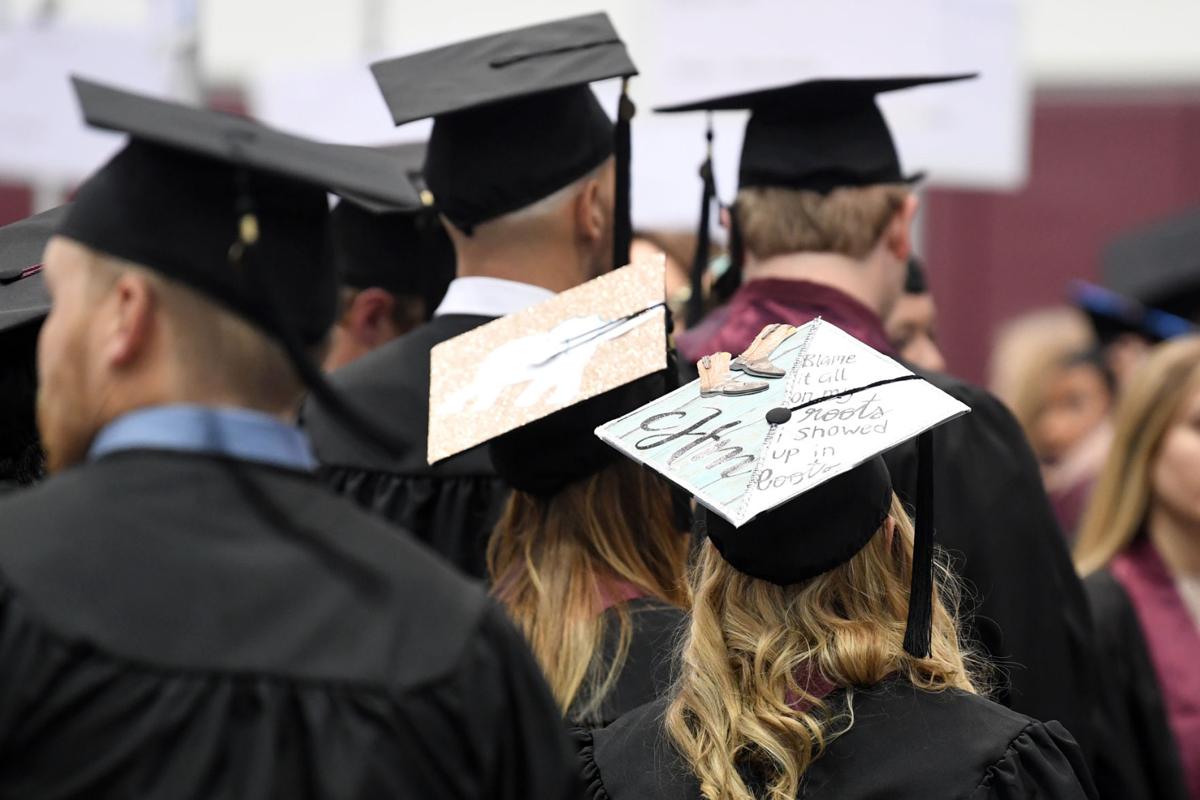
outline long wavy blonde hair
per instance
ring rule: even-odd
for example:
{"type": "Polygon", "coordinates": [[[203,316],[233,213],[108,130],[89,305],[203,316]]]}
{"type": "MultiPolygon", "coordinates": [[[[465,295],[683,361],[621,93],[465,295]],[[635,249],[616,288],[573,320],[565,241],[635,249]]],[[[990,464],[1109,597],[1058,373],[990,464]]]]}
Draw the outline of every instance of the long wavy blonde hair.
{"type": "Polygon", "coordinates": [[[1075,549],[1075,561],[1080,572],[1085,575],[1104,567],[1133,541],[1144,524],[1151,497],[1153,465],[1164,437],[1187,398],[1200,389],[1200,336],[1188,336],[1157,347],[1135,373],[1124,389],[1115,413],[1114,437],[1108,457],[1096,483],[1082,521],[1075,549]]]}
{"type": "Polygon", "coordinates": [[[693,607],[690,630],[682,649],[679,673],[665,720],[666,732],[695,772],[706,800],[755,800],[747,778],[770,800],[794,800],[803,774],[834,738],[852,725],[852,703],[835,712],[815,688],[820,682],[846,688],[871,686],[894,674],[924,690],[937,691],[952,687],[975,693],[972,663],[960,645],[956,613],[958,595],[953,578],[945,566],[937,561],[930,658],[912,658],[903,648],[912,565],[913,526],[899,500],[893,495],[890,533],[886,524],[852,560],[810,581],[783,587],[739,573],[706,541],[691,574],[693,607]]]}
{"type": "Polygon", "coordinates": [[[628,651],[632,625],[623,603],[616,603],[618,633],[616,653],[606,656],[607,621],[601,611],[605,599],[623,584],[631,585],[651,597],[686,609],[689,599],[686,577],[688,537],[676,528],[669,488],[661,478],[624,458],[584,480],[569,485],[551,497],[541,498],[515,490],[488,543],[488,566],[495,595],[524,634],[544,672],[560,708],[579,722],[594,722],[602,702],[619,677],[628,651]]]}

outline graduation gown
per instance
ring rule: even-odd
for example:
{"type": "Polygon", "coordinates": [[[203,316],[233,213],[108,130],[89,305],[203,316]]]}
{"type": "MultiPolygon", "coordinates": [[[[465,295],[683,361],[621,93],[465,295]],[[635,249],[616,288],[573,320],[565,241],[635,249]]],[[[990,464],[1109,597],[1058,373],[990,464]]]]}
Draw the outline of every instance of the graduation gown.
{"type": "Polygon", "coordinates": [[[329,492],[311,474],[180,452],[129,449],[67,471],[36,488],[11,495],[0,506],[0,798],[378,798],[578,798],[578,775],[560,715],[523,641],[481,590],[414,542],[329,492]]]}
{"type": "MultiPolygon", "coordinates": [[[[1043,488],[1038,465],[1016,420],[996,398],[983,390],[949,376],[915,371],[971,408],[972,412],[934,429],[936,537],[966,586],[962,610],[969,636],[999,669],[997,701],[1036,719],[1061,721],[1085,751],[1091,753],[1090,716],[1094,662],[1091,622],[1083,590],[1043,488]]],[[[830,287],[803,281],[770,279],[746,282],[713,320],[676,340],[685,358],[716,351],[741,352],[765,324],[781,321],[799,326],[819,316],[876,349],[896,357],[877,315],[856,300],[830,287]]],[[[912,509],[916,495],[916,443],[912,440],[884,455],[897,492],[912,509]]]]}
{"type": "MultiPolygon", "coordinates": [[[[808,800],[920,799],[933,798],[1076,800],[1096,797],[1083,755],[1068,733],[1056,723],[1039,723],[975,695],[955,690],[938,693],[921,692],[905,682],[889,681],[874,687],[853,692],[854,723],[849,731],[834,740],[803,776],[798,797],[808,800]]],[[[590,732],[577,731],[586,800],[702,800],[698,782],[661,728],[667,702],[662,698],[629,714],[608,727],[590,732]]],[[[845,703],[844,692],[829,696],[830,703],[845,703]]],[[[752,790],[756,788],[753,776],[747,775],[752,790]]]]}
{"type": "Polygon", "coordinates": [[[461,314],[439,315],[424,325],[370,353],[333,374],[330,379],[345,399],[410,448],[394,458],[349,433],[312,401],[306,404],[302,417],[322,467],[322,477],[334,490],[411,532],[467,575],[482,579],[486,577],[485,553],[487,540],[511,491],[494,472],[486,446],[477,447],[430,467],[426,461],[429,399],[430,351],[434,346],[490,321],[491,317],[461,314]]]}
{"type": "MultiPolygon", "coordinates": [[[[631,633],[625,662],[613,688],[607,693],[595,715],[585,716],[573,709],[567,713],[568,722],[583,727],[599,727],[609,724],[627,712],[664,695],[669,688],[672,676],[672,657],[675,644],[688,619],[686,611],[653,598],[638,598],[625,602],[631,626],[631,633]]],[[[619,644],[618,612],[615,607],[605,610],[606,622],[604,648],[606,663],[611,663],[619,644]]]]}
{"type": "Polygon", "coordinates": [[[1100,570],[1084,580],[1096,631],[1098,658],[1094,668],[1099,678],[1100,692],[1095,708],[1097,739],[1092,771],[1102,798],[1116,800],[1188,800],[1177,744],[1169,727],[1155,671],[1137,614],[1125,590],[1108,570],[1100,570]]]}

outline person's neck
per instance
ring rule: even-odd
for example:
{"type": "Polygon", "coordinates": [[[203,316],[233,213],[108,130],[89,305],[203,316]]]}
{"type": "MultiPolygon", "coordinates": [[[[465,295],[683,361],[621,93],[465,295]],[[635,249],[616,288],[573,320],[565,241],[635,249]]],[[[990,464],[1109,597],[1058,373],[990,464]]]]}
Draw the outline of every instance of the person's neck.
{"type": "Polygon", "coordinates": [[[1156,504],[1152,507],[1147,520],[1147,530],[1150,540],[1170,573],[1176,577],[1193,578],[1200,577],[1200,522],[1193,520],[1185,520],[1156,504]]]}
{"type": "Polygon", "coordinates": [[[744,280],[749,281],[766,279],[801,280],[825,286],[841,292],[862,304],[878,315],[882,315],[884,303],[883,293],[874,278],[874,271],[868,265],[845,256],[829,253],[789,253],[747,263],[744,280]]]}
{"type": "Polygon", "coordinates": [[[549,242],[538,242],[527,239],[519,247],[487,248],[464,252],[458,258],[456,273],[458,277],[487,277],[515,281],[543,288],[558,293],[578,285],[587,279],[578,253],[571,247],[549,242]]]}

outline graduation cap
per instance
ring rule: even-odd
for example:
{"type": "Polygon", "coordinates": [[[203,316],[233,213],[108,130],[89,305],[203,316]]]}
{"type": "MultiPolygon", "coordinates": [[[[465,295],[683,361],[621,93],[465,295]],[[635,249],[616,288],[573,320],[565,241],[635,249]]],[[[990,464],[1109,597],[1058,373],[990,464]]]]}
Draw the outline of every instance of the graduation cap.
{"type": "Polygon", "coordinates": [[[388,437],[353,412],[330,387],[309,357],[308,349],[324,340],[336,314],[337,278],[329,255],[327,191],[350,193],[366,202],[402,207],[418,204],[398,161],[372,148],[328,145],[276,131],[245,118],[146,97],[79,78],[72,79],[85,121],[93,126],[128,133],[129,143],[84,183],[56,232],[99,252],[139,264],[186,285],[241,316],[279,342],[314,397],[347,426],[370,440],[397,447],[388,437]]]}
{"type": "Polygon", "coordinates": [[[630,122],[634,109],[623,84],[615,128],[589,87],[590,83],[619,76],[626,80],[638,72],[606,13],[595,13],[495,34],[373,64],[372,69],[396,125],[432,116],[434,121],[423,172],[441,213],[467,234],[477,225],[534,203],[577,180],[615,154],[617,162],[614,267],[627,264],[630,237],[629,196],[630,122]]]}
{"type": "MultiPolygon", "coordinates": [[[[434,347],[431,354],[428,461],[432,464],[573,406],[574,420],[563,424],[578,430],[577,419],[595,419],[588,432],[607,416],[585,416],[608,405],[616,395],[589,407],[579,404],[666,368],[665,262],[661,256],[614,271],[562,293],[545,302],[494,321],[434,347]]],[[[513,485],[536,487],[540,479],[535,476],[524,482],[517,476],[513,485]]],[[[544,458],[544,453],[533,449],[522,454],[530,462],[544,458]]],[[[541,470],[545,464],[527,464],[529,472],[541,470]]]]}
{"type": "MultiPolygon", "coordinates": [[[[750,110],[739,165],[739,188],[772,187],[812,191],[825,194],[839,188],[916,182],[923,174],[906,175],[902,170],[892,135],[875,99],[878,94],[914,87],[974,78],[975,73],[933,76],[819,79],[656,108],[661,114],[700,111],[750,110]]],[[[715,198],[711,161],[711,118],[706,134],[709,141],[708,155],[700,173],[704,182],[701,223],[696,261],[693,265],[693,290],[699,282],[700,258],[708,252],[708,208],[715,198]]],[[[731,294],[741,280],[740,257],[741,246],[735,221],[730,237],[731,267],[716,290],[722,295],[731,294]]],[[[689,324],[698,321],[699,303],[690,309],[689,324]]]]}
{"type": "Polygon", "coordinates": [[[428,319],[454,276],[455,256],[453,246],[432,204],[432,195],[425,186],[420,170],[427,146],[422,142],[380,148],[400,163],[414,195],[421,198],[421,204],[410,207],[381,207],[349,199],[342,199],[330,214],[333,253],[341,283],[345,286],[361,289],[381,287],[395,294],[422,297],[428,319]]]}
{"type": "Polygon", "coordinates": [[[804,581],[848,561],[874,536],[890,507],[892,483],[880,454],[914,437],[918,439],[917,533],[906,649],[919,656],[928,652],[932,578],[932,428],[969,411],[968,407],[896,362],[819,318],[799,328],[775,347],[768,358],[785,373],[757,394],[702,396],[696,381],[599,428],[595,433],[631,458],[650,467],[694,495],[704,508],[707,533],[731,565],[748,575],[783,585],[804,581]]]}
{"type": "Polygon", "coordinates": [[[1133,299],[1095,284],[1082,281],[1074,281],[1071,292],[1073,303],[1088,316],[1099,341],[1103,345],[1109,344],[1120,335],[1130,333],[1139,335],[1155,343],[1197,331],[1196,325],[1188,320],[1165,311],[1147,307],[1133,299]]]}
{"type": "Polygon", "coordinates": [[[1150,307],[1158,308],[1193,321],[1200,320],[1200,209],[1194,209],[1124,234],[1112,241],[1104,250],[1102,261],[1104,284],[1110,289],[1150,307]]]}
{"type": "Polygon", "coordinates": [[[49,312],[51,303],[42,272],[42,258],[46,243],[51,238],[66,212],[67,206],[61,207],[0,227],[0,334],[42,319],[49,312]]]}

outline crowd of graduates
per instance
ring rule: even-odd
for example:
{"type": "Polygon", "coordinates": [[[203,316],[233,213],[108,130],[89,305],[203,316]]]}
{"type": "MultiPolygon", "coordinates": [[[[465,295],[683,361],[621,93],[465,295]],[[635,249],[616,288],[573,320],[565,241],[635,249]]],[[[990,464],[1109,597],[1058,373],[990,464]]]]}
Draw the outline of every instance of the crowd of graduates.
{"type": "MultiPolygon", "coordinates": [[[[1080,285],[1071,306],[1034,313],[1001,332],[988,391],[949,375],[937,347],[936,309],[912,240],[919,175],[904,172],[876,97],[974,76],[780,77],[779,85],[657,109],[692,115],[749,110],[735,199],[718,207],[706,164],[701,229],[693,242],[635,230],[629,204],[633,107],[624,90],[610,115],[589,84],[638,72],[608,16],[593,13],[381,61],[371,68],[396,125],[433,118],[428,143],[373,149],[310,141],[238,117],[155,99],[76,77],[73,86],[86,124],[127,134],[123,148],[84,182],[71,203],[0,229],[0,798],[468,798],[784,800],[788,798],[1200,798],[1200,344],[1190,320],[1200,319],[1200,222],[1179,219],[1116,239],[1104,287],[1080,285]],[[696,425],[679,433],[678,472],[596,436],[597,428],[673,396],[718,412],[762,395],[803,368],[797,338],[849,335],[848,363],[882,364],[833,396],[781,401],[760,423],[772,438],[816,403],[906,397],[869,451],[741,516],[696,487],[683,465],[737,478],[741,450],[696,425]],[[473,445],[438,458],[439,370],[470,375],[507,342],[494,323],[552,308],[577,289],[662,258],[661,302],[563,340],[564,350],[511,365],[494,394],[520,390],[519,370],[559,370],[565,350],[598,340],[588,391],[579,376],[548,413],[490,423],[473,445]],[[653,369],[629,381],[611,363],[635,358],[614,325],[658,325],[653,369]],[[728,230],[723,253],[708,240],[718,222],[728,230]]],[[[747,467],[744,509],[763,481],[747,467]]]]}

